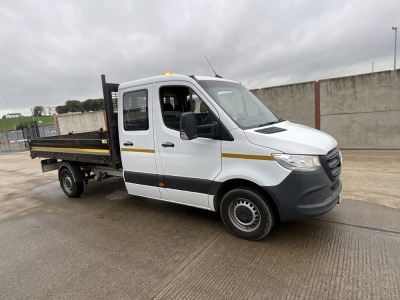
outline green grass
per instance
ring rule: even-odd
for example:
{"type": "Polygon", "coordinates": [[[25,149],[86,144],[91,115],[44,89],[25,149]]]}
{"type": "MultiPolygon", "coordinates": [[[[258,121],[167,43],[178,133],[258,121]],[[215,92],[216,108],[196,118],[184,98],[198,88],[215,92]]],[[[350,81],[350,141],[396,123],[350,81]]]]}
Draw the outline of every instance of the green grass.
{"type": "MultiPolygon", "coordinates": [[[[22,123],[32,121],[32,117],[30,116],[28,117],[13,118],[7,119],[0,119],[0,131],[5,131],[14,130],[14,125],[19,125],[22,123]]],[[[43,116],[41,117],[34,117],[35,121],[37,121],[39,127],[40,126],[54,124],[53,117],[54,116],[43,116]]]]}

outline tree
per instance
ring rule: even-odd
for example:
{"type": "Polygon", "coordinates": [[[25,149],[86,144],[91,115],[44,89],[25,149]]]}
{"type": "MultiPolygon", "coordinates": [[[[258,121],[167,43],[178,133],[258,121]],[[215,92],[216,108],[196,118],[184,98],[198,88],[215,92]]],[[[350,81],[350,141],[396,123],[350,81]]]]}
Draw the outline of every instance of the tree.
{"type": "Polygon", "coordinates": [[[53,115],[54,111],[54,107],[48,106],[47,107],[47,112],[49,116],[53,115]]]}
{"type": "Polygon", "coordinates": [[[65,105],[59,105],[61,106],[56,106],[55,109],[56,113],[61,114],[68,113],[68,107],[65,105]]]}
{"type": "Polygon", "coordinates": [[[42,106],[35,106],[33,109],[33,115],[36,116],[43,116],[45,112],[45,108],[42,106]]]}
{"type": "Polygon", "coordinates": [[[82,103],[83,110],[86,112],[93,111],[103,110],[105,109],[104,100],[102,99],[88,99],[82,103]]]}
{"type": "Polygon", "coordinates": [[[78,100],[69,100],[65,102],[65,106],[67,106],[68,110],[68,112],[82,112],[83,110],[82,103],[78,100]]]}
{"type": "MultiPolygon", "coordinates": [[[[60,114],[72,112],[84,112],[95,111],[104,110],[105,108],[105,104],[103,99],[87,99],[87,100],[83,102],[76,100],[70,100],[66,101],[64,105],[60,105],[55,107],[55,109],[56,113],[60,114]]],[[[49,112],[49,108],[48,106],[48,110],[49,112]]]]}

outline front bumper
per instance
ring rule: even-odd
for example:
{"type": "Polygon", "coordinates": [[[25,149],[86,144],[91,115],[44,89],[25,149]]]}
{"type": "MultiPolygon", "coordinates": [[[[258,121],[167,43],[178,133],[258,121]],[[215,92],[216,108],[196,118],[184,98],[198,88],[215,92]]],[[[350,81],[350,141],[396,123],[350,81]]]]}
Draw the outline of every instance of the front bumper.
{"type": "Polygon", "coordinates": [[[337,203],[341,200],[342,185],[340,179],[333,181],[329,178],[323,168],[316,171],[307,173],[303,172],[293,171],[283,182],[276,186],[263,187],[272,197],[278,209],[281,221],[292,221],[321,215],[333,209],[337,203]]]}

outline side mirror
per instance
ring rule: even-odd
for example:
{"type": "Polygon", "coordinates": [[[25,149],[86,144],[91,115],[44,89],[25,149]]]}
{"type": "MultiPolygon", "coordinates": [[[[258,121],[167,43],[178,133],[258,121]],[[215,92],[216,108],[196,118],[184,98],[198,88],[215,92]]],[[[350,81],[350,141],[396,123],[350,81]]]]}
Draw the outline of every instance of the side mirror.
{"type": "Polygon", "coordinates": [[[200,137],[208,138],[213,139],[218,137],[219,135],[219,126],[218,122],[214,121],[212,124],[208,124],[202,125],[197,126],[197,136],[200,137]]]}
{"type": "Polygon", "coordinates": [[[195,114],[192,112],[186,112],[181,115],[180,122],[180,136],[182,140],[190,140],[198,138],[197,133],[197,122],[195,114]]]}
{"type": "Polygon", "coordinates": [[[205,121],[208,117],[206,114],[206,119],[202,119],[201,114],[195,114],[192,112],[186,112],[181,115],[180,124],[180,136],[182,140],[190,140],[198,138],[198,137],[209,138],[213,139],[219,137],[219,125],[217,121],[211,122],[213,123],[209,124],[205,121]],[[197,125],[200,124],[207,123],[202,125],[197,125]]]}

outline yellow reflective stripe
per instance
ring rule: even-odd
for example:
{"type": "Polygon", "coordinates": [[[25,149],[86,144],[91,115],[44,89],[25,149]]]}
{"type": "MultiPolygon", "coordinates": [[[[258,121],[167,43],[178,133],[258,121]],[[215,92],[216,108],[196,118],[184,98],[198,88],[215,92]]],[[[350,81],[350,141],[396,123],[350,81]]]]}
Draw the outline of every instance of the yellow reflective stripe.
{"type": "Polygon", "coordinates": [[[33,146],[32,145],[31,150],[41,151],[60,152],[64,152],[83,153],[92,153],[109,154],[109,150],[107,149],[97,149],[77,148],[63,148],[55,147],[37,146],[33,146]]]}
{"type": "Polygon", "coordinates": [[[244,159],[261,160],[274,160],[274,158],[272,156],[256,155],[238,154],[234,153],[223,153],[222,152],[221,157],[226,158],[231,158],[244,159]]]}
{"type": "Polygon", "coordinates": [[[121,148],[121,151],[129,152],[133,152],[148,153],[155,153],[155,150],[151,149],[141,149],[125,148],[121,148]]]}

